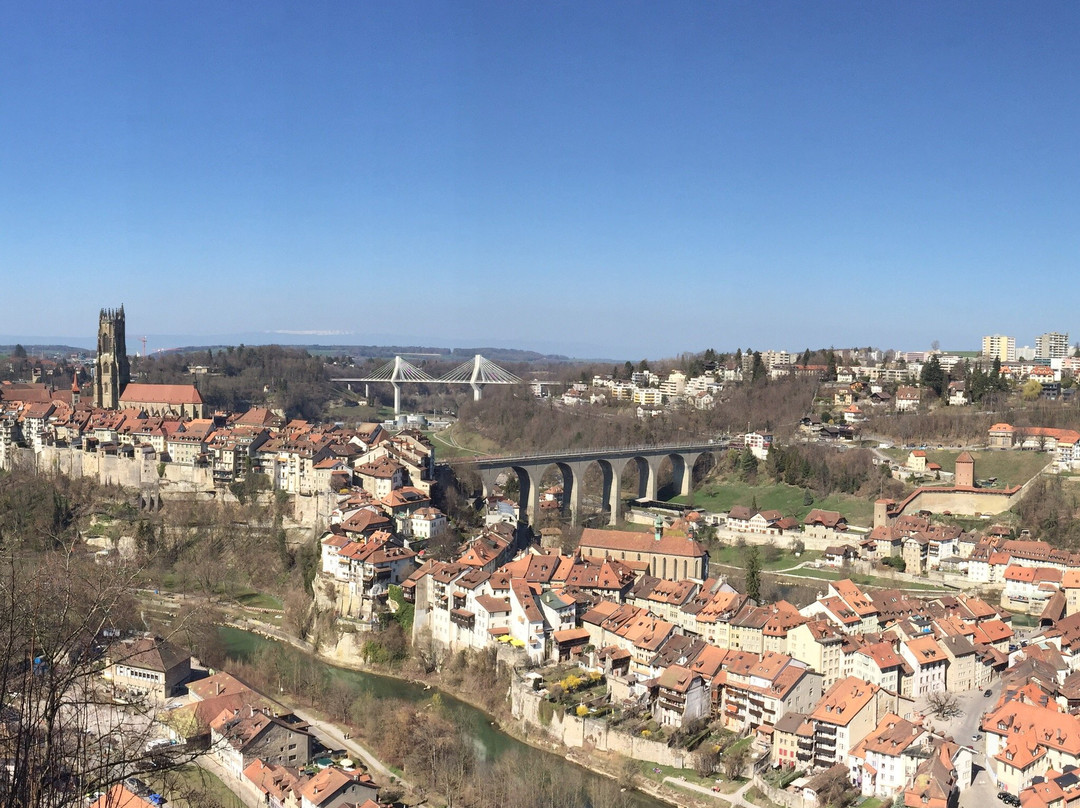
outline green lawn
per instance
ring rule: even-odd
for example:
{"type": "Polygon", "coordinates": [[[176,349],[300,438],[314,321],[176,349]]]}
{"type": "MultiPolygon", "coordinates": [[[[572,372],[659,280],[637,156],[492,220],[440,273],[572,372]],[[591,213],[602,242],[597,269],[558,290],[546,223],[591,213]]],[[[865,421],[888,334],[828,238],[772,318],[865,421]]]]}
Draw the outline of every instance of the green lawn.
{"type": "Polygon", "coordinates": [[[446,430],[425,432],[436,448],[436,458],[471,457],[477,455],[498,455],[506,452],[496,443],[476,433],[466,430],[459,421],[446,430]]]}
{"type": "Polygon", "coordinates": [[[849,578],[858,585],[889,589],[893,588],[936,591],[940,591],[945,588],[940,586],[853,573],[846,573],[837,570],[809,569],[803,568],[790,574],[780,573],[773,573],[795,580],[799,578],[809,578],[834,581],[849,578]]]}
{"type": "MultiPolygon", "coordinates": [[[[636,761],[639,765],[641,774],[647,778],[656,782],[662,782],[665,777],[685,780],[686,782],[711,788],[720,778],[719,774],[705,777],[700,777],[694,769],[683,769],[646,761],[636,761]]],[[[719,784],[724,792],[730,793],[736,791],[746,781],[730,782],[725,780],[719,784]]]]}
{"type": "Polygon", "coordinates": [[[236,596],[236,601],[243,606],[255,609],[260,609],[283,610],[283,603],[280,598],[269,594],[255,591],[249,591],[236,596]]]}
{"type": "Polygon", "coordinates": [[[756,787],[751,787],[745,794],[745,799],[750,802],[763,808],[782,808],[773,802],[763,793],[756,787]]]}
{"type": "Polygon", "coordinates": [[[1013,612],[1011,615],[1011,621],[1014,626],[1021,627],[1036,627],[1039,623],[1039,618],[1033,615],[1013,612]]]}
{"type": "MultiPolygon", "coordinates": [[[[1052,458],[1045,452],[992,449],[970,452],[974,460],[975,479],[985,479],[997,477],[997,487],[1021,486],[1038,473],[1052,458]]],[[[956,458],[961,450],[940,450],[927,448],[926,452],[928,462],[938,463],[945,471],[953,471],[956,458]]],[[[902,464],[907,459],[911,450],[894,448],[884,451],[902,464]]]]}
{"type": "MultiPolygon", "coordinates": [[[[873,516],[873,500],[836,493],[822,500],[816,500],[808,505],[804,504],[804,491],[800,488],[781,483],[754,485],[732,481],[709,481],[692,495],[692,504],[710,511],[726,511],[735,505],[751,506],[756,499],[758,509],[776,509],[786,516],[793,516],[801,520],[814,508],[841,512],[852,525],[870,526],[873,516]]],[[[683,504],[690,503],[691,497],[673,497],[672,502],[683,504]]]]}
{"type": "Polygon", "coordinates": [[[205,804],[203,794],[225,808],[245,808],[243,801],[226,786],[218,777],[194,764],[185,764],[174,770],[158,775],[150,775],[146,777],[148,784],[161,790],[162,795],[166,797],[171,808],[200,808],[205,804]]]}
{"type": "Polygon", "coordinates": [[[455,446],[448,442],[446,438],[446,430],[438,431],[425,431],[423,433],[431,442],[435,448],[436,457],[442,460],[461,458],[470,458],[479,455],[485,454],[485,452],[455,446]]]}
{"type": "MultiPolygon", "coordinates": [[[[802,562],[813,561],[821,557],[821,552],[808,550],[803,552],[797,559],[790,550],[782,549],[777,557],[772,560],[767,560],[765,549],[759,549],[762,569],[767,570],[774,570],[791,568],[802,562]]],[[[724,547],[710,551],[710,561],[719,564],[740,567],[744,567],[744,556],[745,548],[734,546],[724,546],[724,547]]]]}

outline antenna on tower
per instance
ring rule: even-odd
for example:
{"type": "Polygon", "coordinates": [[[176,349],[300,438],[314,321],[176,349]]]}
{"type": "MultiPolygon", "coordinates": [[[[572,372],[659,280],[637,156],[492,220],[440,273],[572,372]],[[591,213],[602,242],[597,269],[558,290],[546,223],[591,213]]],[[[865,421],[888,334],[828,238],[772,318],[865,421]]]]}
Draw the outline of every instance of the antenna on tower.
{"type": "Polygon", "coordinates": [[[139,339],[142,344],[142,351],[141,355],[144,359],[147,356],[146,351],[147,337],[142,335],[139,339]]]}

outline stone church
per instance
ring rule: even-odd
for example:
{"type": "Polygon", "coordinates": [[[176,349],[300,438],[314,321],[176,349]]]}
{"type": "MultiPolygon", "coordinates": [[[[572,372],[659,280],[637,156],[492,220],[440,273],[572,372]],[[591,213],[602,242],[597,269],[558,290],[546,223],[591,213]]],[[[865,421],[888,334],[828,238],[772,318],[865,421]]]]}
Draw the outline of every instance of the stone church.
{"type": "Polygon", "coordinates": [[[149,415],[200,418],[206,417],[206,406],[198,390],[194,385],[158,384],[130,384],[130,366],[126,348],[126,330],[124,306],[118,309],[101,309],[99,316],[98,340],[94,379],[94,406],[106,409],[137,409],[149,415]]]}

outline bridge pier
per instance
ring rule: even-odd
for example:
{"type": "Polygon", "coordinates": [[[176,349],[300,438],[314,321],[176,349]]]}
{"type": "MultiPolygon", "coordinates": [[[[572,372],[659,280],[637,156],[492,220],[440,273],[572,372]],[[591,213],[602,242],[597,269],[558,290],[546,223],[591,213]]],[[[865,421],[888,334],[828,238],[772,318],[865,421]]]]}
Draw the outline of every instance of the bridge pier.
{"type": "Polygon", "coordinates": [[[542,472],[527,466],[515,466],[511,469],[517,473],[519,481],[519,522],[535,527],[539,513],[539,500],[540,494],[539,485],[542,472]]]}
{"type": "Polygon", "coordinates": [[[608,510],[608,524],[613,527],[618,523],[621,500],[621,480],[622,474],[628,462],[628,459],[618,459],[604,460],[598,460],[603,476],[602,495],[604,505],[608,510]]]}
{"type": "Polygon", "coordinates": [[[497,479],[501,471],[498,469],[480,469],[480,475],[482,486],[482,495],[485,500],[492,495],[497,484],[497,479]]]}
{"type": "Polygon", "coordinates": [[[680,456],[682,461],[682,471],[680,485],[679,484],[680,495],[684,497],[689,497],[692,491],[693,473],[694,466],[702,454],[701,452],[692,454],[684,454],[680,456]]]}
{"type": "Polygon", "coordinates": [[[559,464],[563,472],[564,498],[564,504],[569,511],[572,525],[580,525],[581,515],[581,493],[585,474],[592,461],[581,461],[572,463],[559,464]]]}
{"type": "Polygon", "coordinates": [[[660,462],[663,458],[653,458],[633,458],[637,464],[639,476],[638,493],[638,498],[644,498],[648,500],[657,500],[657,480],[660,462]]]}

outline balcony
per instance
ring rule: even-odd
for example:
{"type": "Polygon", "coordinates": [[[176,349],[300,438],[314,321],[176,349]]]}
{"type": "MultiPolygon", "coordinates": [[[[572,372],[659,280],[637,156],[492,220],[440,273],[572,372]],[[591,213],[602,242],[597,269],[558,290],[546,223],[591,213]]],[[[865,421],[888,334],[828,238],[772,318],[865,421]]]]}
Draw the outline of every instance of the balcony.
{"type": "Polygon", "coordinates": [[[679,703],[684,704],[686,700],[685,696],[673,690],[665,688],[662,688],[659,694],[660,698],[679,703]]]}
{"type": "Polygon", "coordinates": [[[470,630],[474,629],[475,621],[475,616],[473,613],[463,609],[453,609],[450,614],[451,622],[460,627],[470,630]]]}

